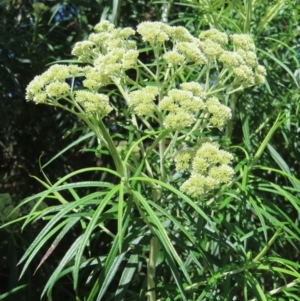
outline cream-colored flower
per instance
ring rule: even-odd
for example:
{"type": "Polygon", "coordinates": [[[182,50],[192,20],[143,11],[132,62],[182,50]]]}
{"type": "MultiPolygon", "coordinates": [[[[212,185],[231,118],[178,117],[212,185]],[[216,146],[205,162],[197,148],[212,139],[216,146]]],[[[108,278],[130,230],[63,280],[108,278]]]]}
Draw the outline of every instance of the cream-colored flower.
{"type": "Polygon", "coordinates": [[[185,60],[185,56],[181,54],[174,50],[173,51],[169,51],[164,54],[163,56],[164,60],[166,60],[167,63],[175,65],[183,64],[185,60]]]}
{"type": "Polygon", "coordinates": [[[143,41],[149,42],[151,44],[162,44],[168,40],[170,36],[169,36],[168,32],[170,31],[170,26],[167,25],[161,22],[150,22],[146,21],[141,23],[137,26],[137,31],[142,37],[143,41]]]}
{"type": "Polygon", "coordinates": [[[209,59],[214,59],[219,57],[224,51],[224,50],[219,44],[215,42],[210,39],[206,39],[203,44],[204,45],[204,49],[203,50],[206,55],[209,59]]]}
{"type": "Polygon", "coordinates": [[[74,47],[71,53],[75,56],[78,57],[78,61],[84,63],[93,63],[93,61],[100,53],[100,52],[96,44],[90,41],[85,41],[81,42],[77,42],[74,47]]]}
{"type": "Polygon", "coordinates": [[[242,65],[233,69],[234,74],[237,79],[250,85],[252,85],[255,83],[254,74],[251,68],[246,65],[242,65]]]}
{"type": "Polygon", "coordinates": [[[182,109],[178,109],[177,111],[169,113],[165,118],[164,122],[164,126],[167,128],[170,128],[177,131],[180,131],[191,126],[195,121],[195,119],[194,115],[182,109]]]}
{"type": "Polygon", "coordinates": [[[203,65],[207,63],[207,59],[204,54],[200,49],[196,43],[192,42],[181,42],[176,45],[176,48],[185,56],[187,61],[190,61],[194,63],[199,65],[203,65]]]}
{"type": "Polygon", "coordinates": [[[224,51],[221,55],[218,60],[223,63],[224,67],[229,68],[233,68],[238,67],[245,64],[245,62],[243,58],[238,52],[228,51],[224,51]]]}
{"type": "Polygon", "coordinates": [[[209,171],[209,176],[214,179],[218,181],[220,183],[228,183],[231,181],[234,174],[234,171],[230,166],[222,164],[223,165],[212,167],[209,171]]]}
{"type": "Polygon", "coordinates": [[[70,87],[66,82],[62,83],[58,81],[55,81],[46,86],[46,91],[47,95],[51,98],[60,98],[63,96],[64,96],[70,92],[70,87]]]}
{"type": "Polygon", "coordinates": [[[173,43],[182,42],[192,42],[195,40],[195,36],[194,38],[187,29],[181,26],[172,26],[168,32],[170,36],[172,39],[173,43]]]}
{"type": "Polygon", "coordinates": [[[234,46],[238,49],[239,48],[241,48],[246,51],[255,51],[255,46],[250,36],[246,34],[234,34],[230,36],[230,37],[233,42],[234,46]]]}
{"type": "Polygon", "coordinates": [[[137,50],[129,50],[123,54],[122,61],[122,66],[124,70],[131,69],[131,68],[135,68],[137,64],[139,53],[137,50]]]}
{"type": "Polygon", "coordinates": [[[107,20],[104,20],[102,21],[95,26],[94,28],[96,32],[112,32],[115,28],[114,24],[113,24],[107,20]]]}
{"type": "Polygon", "coordinates": [[[218,99],[215,97],[211,97],[205,102],[208,111],[211,115],[210,120],[209,120],[211,124],[221,130],[222,130],[231,118],[231,112],[230,108],[220,103],[218,99]]]}
{"type": "Polygon", "coordinates": [[[199,98],[204,99],[206,96],[206,94],[203,87],[198,83],[196,82],[187,82],[180,84],[181,89],[184,90],[192,92],[194,96],[201,97],[199,98]]]}
{"type": "Polygon", "coordinates": [[[226,33],[223,33],[216,29],[211,29],[209,30],[203,31],[199,36],[200,39],[205,40],[209,39],[214,42],[217,43],[222,46],[227,44],[228,42],[228,37],[226,33]]]}
{"type": "Polygon", "coordinates": [[[129,107],[132,107],[135,113],[140,116],[151,115],[152,115],[155,109],[155,105],[154,101],[157,95],[158,95],[158,91],[157,87],[153,86],[148,86],[138,90],[134,91],[130,93],[129,94],[128,103],[129,107]]]}
{"type": "Polygon", "coordinates": [[[75,99],[85,110],[88,115],[97,115],[101,118],[105,117],[106,116],[111,112],[112,108],[109,103],[109,99],[107,95],[98,93],[89,92],[89,91],[82,90],[80,91],[76,91],[75,95],[75,99]]]}

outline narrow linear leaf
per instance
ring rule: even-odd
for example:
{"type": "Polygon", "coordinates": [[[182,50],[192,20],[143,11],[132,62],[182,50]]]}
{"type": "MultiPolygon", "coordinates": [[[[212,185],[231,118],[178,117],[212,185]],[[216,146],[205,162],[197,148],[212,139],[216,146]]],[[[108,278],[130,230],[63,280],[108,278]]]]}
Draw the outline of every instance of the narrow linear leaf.
{"type": "MultiPolygon", "coordinates": [[[[275,149],[272,145],[268,144],[267,145],[267,146],[272,157],[281,169],[288,174],[292,176],[291,172],[286,162],[285,161],[275,149]]],[[[289,179],[291,183],[294,187],[296,189],[299,191],[300,191],[300,184],[293,180],[293,178],[289,178],[289,179]]]]}
{"type": "Polygon", "coordinates": [[[89,132],[89,133],[79,137],[79,138],[70,144],[62,150],[59,152],[46,163],[41,167],[43,169],[56,159],[62,155],[64,153],[76,145],[85,140],[96,135],[95,134],[94,132],[89,132]]]}
{"type": "Polygon", "coordinates": [[[124,297],[126,293],[128,287],[134,277],[136,271],[138,267],[139,260],[139,256],[136,254],[132,254],[129,259],[120,279],[117,291],[116,290],[114,301],[124,301],[124,297]]]}
{"type": "Polygon", "coordinates": [[[258,295],[259,295],[260,299],[258,300],[264,301],[268,301],[263,291],[263,290],[256,279],[255,278],[249,271],[245,271],[245,273],[246,279],[252,289],[252,291],[258,295]]]}
{"type": "Polygon", "coordinates": [[[118,191],[120,189],[120,185],[118,185],[111,189],[111,190],[101,202],[95,212],[87,227],[80,245],[77,252],[75,259],[74,269],[73,274],[73,279],[74,289],[77,290],[79,269],[82,255],[83,255],[84,250],[88,242],[100,215],[111,200],[111,199],[118,191]]]}
{"type": "Polygon", "coordinates": [[[69,221],[64,227],[55,240],[50,247],[46,253],[43,257],[35,270],[33,275],[35,275],[36,272],[39,268],[44,262],[52,253],[58,245],[61,240],[65,235],[80,219],[80,217],[76,217],[74,218],[70,218],[68,219],[69,221]]]}
{"type": "Polygon", "coordinates": [[[200,214],[217,233],[218,231],[216,228],[215,224],[200,208],[200,207],[195,204],[196,203],[180,191],[177,189],[168,184],[158,180],[144,177],[133,177],[128,180],[130,181],[134,181],[151,182],[155,183],[169,190],[174,193],[180,198],[187,203],[200,214]]]}

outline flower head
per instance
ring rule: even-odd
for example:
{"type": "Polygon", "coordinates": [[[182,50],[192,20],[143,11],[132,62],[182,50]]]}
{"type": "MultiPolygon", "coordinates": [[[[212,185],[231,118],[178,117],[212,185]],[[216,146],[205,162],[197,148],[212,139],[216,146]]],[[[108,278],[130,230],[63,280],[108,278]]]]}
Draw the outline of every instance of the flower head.
{"type": "Polygon", "coordinates": [[[190,149],[184,149],[180,151],[175,155],[176,169],[180,171],[188,170],[189,166],[191,169],[191,177],[182,184],[180,188],[182,191],[194,197],[198,197],[216,188],[218,185],[228,183],[230,182],[234,173],[233,169],[229,165],[233,159],[233,156],[228,152],[219,149],[219,145],[217,143],[213,143],[209,141],[204,142],[200,141],[199,145],[190,149]]]}
{"type": "Polygon", "coordinates": [[[224,50],[219,44],[215,42],[210,39],[206,39],[203,44],[204,45],[204,49],[203,50],[207,57],[211,59],[214,59],[219,57],[224,51],[224,50]]]}
{"type": "Polygon", "coordinates": [[[192,42],[195,40],[195,36],[194,38],[187,29],[181,26],[172,26],[168,31],[169,34],[172,39],[173,43],[182,42],[192,42]]]}
{"type": "Polygon", "coordinates": [[[208,99],[207,99],[205,103],[207,107],[208,112],[211,114],[210,121],[211,124],[221,130],[223,129],[223,128],[228,122],[231,118],[231,112],[230,108],[220,103],[218,99],[216,97],[212,97],[208,99]]]}
{"type": "Polygon", "coordinates": [[[137,50],[129,50],[123,54],[122,59],[122,66],[124,70],[130,69],[136,67],[139,53],[137,50]]]}
{"type": "Polygon", "coordinates": [[[199,65],[203,65],[207,63],[207,59],[203,52],[202,52],[196,42],[181,42],[176,45],[176,49],[183,54],[186,58],[186,60],[194,63],[199,65]]]}
{"type": "Polygon", "coordinates": [[[102,118],[108,114],[112,109],[112,108],[109,104],[109,99],[107,95],[98,93],[89,92],[89,91],[82,90],[76,92],[75,97],[76,102],[78,102],[85,110],[88,115],[96,115],[102,118]]]}
{"type": "Polygon", "coordinates": [[[95,43],[90,41],[85,41],[81,42],[77,42],[74,47],[71,53],[75,56],[78,57],[78,61],[84,63],[92,63],[94,59],[98,56],[100,52],[95,43]]]}
{"type": "Polygon", "coordinates": [[[206,97],[204,89],[199,83],[193,82],[187,82],[180,84],[180,86],[182,89],[183,90],[192,92],[194,96],[200,97],[200,98],[204,99],[206,97]]]}
{"type": "Polygon", "coordinates": [[[106,20],[103,20],[94,27],[95,31],[100,33],[103,32],[112,32],[114,30],[115,26],[110,22],[106,20]]]}
{"type": "Polygon", "coordinates": [[[235,76],[238,80],[250,85],[253,85],[255,82],[254,73],[251,68],[246,65],[241,65],[241,66],[234,68],[233,71],[235,75],[235,76]]]}
{"type": "Polygon", "coordinates": [[[195,122],[195,118],[194,115],[186,111],[182,110],[177,110],[177,111],[169,113],[165,118],[164,123],[165,127],[168,128],[175,129],[173,130],[179,131],[189,127],[195,122]]]}
{"type": "Polygon", "coordinates": [[[255,46],[250,36],[246,34],[234,34],[230,36],[230,37],[233,42],[233,43],[236,48],[236,49],[240,48],[246,51],[255,51],[255,46]]]}
{"type": "Polygon", "coordinates": [[[140,116],[151,115],[152,115],[155,109],[155,105],[154,101],[157,95],[158,95],[158,91],[157,87],[153,86],[148,86],[138,90],[134,91],[129,94],[128,103],[129,106],[132,107],[136,114],[140,116]]]}
{"type": "Polygon", "coordinates": [[[203,95],[203,91],[201,86],[194,82],[189,83],[185,83],[181,84],[182,89],[174,89],[170,90],[166,96],[160,101],[159,105],[159,109],[169,111],[164,120],[164,124],[167,128],[171,128],[177,130],[181,130],[185,128],[190,127],[196,120],[194,115],[197,111],[205,108],[205,105],[201,97],[198,97],[203,95]]]}
{"type": "Polygon", "coordinates": [[[224,51],[219,58],[219,61],[223,63],[224,67],[229,68],[234,68],[245,64],[245,62],[242,56],[237,52],[228,51],[224,51]]]}
{"type": "Polygon", "coordinates": [[[206,40],[208,39],[222,46],[227,44],[228,42],[228,37],[226,33],[223,33],[216,29],[212,29],[204,31],[199,35],[199,37],[201,40],[206,40]]]}
{"type": "Polygon", "coordinates": [[[149,42],[151,44],[162,44],[168,40],[169,40],[170,36],[169,34],[170,30],[170,26],[167,25],[161,22],[150,22],[146,21],[141,23],[137,26],[137,31],[142,37],[143,41],[149,42]]]}
{"type": "Polygon", "coordinates": [[[174,50],[166,52],[163,56],[164,60],[166,60],[167,63],[171,64],[176,65],[184,63],[185,59],[185,56],[174,50]]]}
{"type": "Polygon", "coordinates": [[[51,98],[60,98],[69,93],[70,91],[70,86],[66,83],[64,81],[64,83],[57,81],[55,81],[46,86],[46,91],[47,95],[51,98]]]}

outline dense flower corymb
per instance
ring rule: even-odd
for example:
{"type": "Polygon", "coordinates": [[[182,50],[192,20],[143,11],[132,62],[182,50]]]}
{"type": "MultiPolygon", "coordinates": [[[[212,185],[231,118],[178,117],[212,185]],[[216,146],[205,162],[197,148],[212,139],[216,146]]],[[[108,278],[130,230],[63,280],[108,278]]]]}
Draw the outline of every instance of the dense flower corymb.
{"type": "Polygon", "coordinates": [[[150,22],[146,21],[148,22],[143,22],[138,25],[137,28],[137,32],[141,35],[143,40],[150,43],[151,44],[155,45],[156,44],[161,44],[170,39],[170,34],[169,36],[170,30],[170,26],[167,25],[161,22],[150,22]]]}
{"type": "Polygon", "coordinates": [[[53,65],[45,72],[41,76],[36,76],[32,82],[27,86],[26,93],[26,97],[27,101],[32,100],[37,103],[42,103],[51,102],[54,100],[64,97],[70,93],[70,87],[65,81],[70,75],[69,66],[61,65],[53,65]]]}
{"type": "Polygon", "coordinates": [[[220,150],[218,144],[207,141],[202,143],[198,147],[184,149],[175,154],[175,159],[176,169],[179,171],[185,171],[191,169],[191,177],[182,184],[180,188],[182,191],[194,197],[198,197],[213,190],[219,185],[228,183],[231,181],[234,171],[229,165],[233,159],[233,157],[228,151],[220,150]]]}
{"type": "Polygon", "coordinates": [[[101,118],[107,115],[112,109],[112,108],[109,104],[109,99],[107,95],[102,94],[98,93],[94,93],[86,91],[82,90],[84,91],[77,91],[75,95],[75,99],[85,110],[88,115],[97,115],[101,118]]]}
{"type": "Polygon", "coordinates": [[[148,86],[138,90],[134,91],[129,94],[128,103],[129,107],[132,107],[135,113],[140,116],[151,115],[153,114],[155,107],[154,101],[156,97],[158,94],[158,88],[154,86],[148,86]]]}

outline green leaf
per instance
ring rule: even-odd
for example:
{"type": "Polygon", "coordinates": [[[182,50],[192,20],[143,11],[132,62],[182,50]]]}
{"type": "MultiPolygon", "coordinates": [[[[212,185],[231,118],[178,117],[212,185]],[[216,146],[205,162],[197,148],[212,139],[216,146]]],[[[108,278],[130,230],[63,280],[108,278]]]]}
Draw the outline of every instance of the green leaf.
{"type": "Polygon", "coordinates": [[[34,272],[34,275],[39,268],[44,262],[52,253],[55,249],[59,243],[60,241],[65,235],[80,219],[79,217],[75,217],[73,218],[69,218],[67,223],[58,235],[54,242],[53,242],[51,246],[41,260],[34,272]]]}
{"type": "Polygon", "coordinates": [[[52,300],[52,295],[51,297],[53,287],[57,281],[62,270],[66,265],[66,264],[72,260],[75,255],[79,245],[82,238],[81,234],[73,243],[68,249],[61,261],[60,260],[59,264],[49,278],[47,282],[41,295],[42,298],[47,290],[47,294],[48,298],[50,301],[52,300]]]}
{"type": "Polygon", "coordinates": [[[122,247],[123,235],[122,237],[123,229],[123,209],[126,205],[124,202],[124,183],[125,182],[121,181],[120,185],[118,203],[118,230],[119,248],[119,252],[122,253],[122,247]]]}
{"type": "Polygon", "coordinates": [[[118,271],[121,264],[126,254],[126,252],[124,252],[118,256],[114,258],[113,262],[110,266],[110,267],[107,271],[106,277],[105,278],[101,285],[101,287],[98,295],[96,301],[101,301],[108,287],[118,271]]]}
{"type": "Polygon", "coordinates": [[[263,290],[256,279],[255,278],[249,271],[245,271],[245,273],[246,279],[250,286],[253,292],[261,298],[258,300],[264,301],[268,301],[266,296],[263,291],[263,290]]]}
{"type": "MultiPolygon", "coordinates": [[[[282,170],[283,171],[292,176],[292,175],[289,168],[287,164],[277,151],[275,149],[272,145],[268,144],[267,145],[267,146],[269,150],[272,157],[282,170]]],[[[292,177],[289,177],[289,179],[291,183],[294,187],[296,189],[299,191],[300,191],[300,185],[298,182],[294,181],[292,177]]]]}
{"type": "Polygon", "coordinates": [[[261,52],[268,57],[273,60],[287,72],[291,77],[294,81],[296,85],[296,87],[299,87],[298,81],[293,72],[283,63],[273,55],[270,53],[259,48],[256,49],[261,52]]]}
{"type": "Polygon", "coordinates": [[[176,267],[173,263],[173,258],[177,262],[185,276],[188,282],[191,283],[191,281],[187,271],[182,261],[176,251],[164,227],[161,223],[159,219],[148,203],[148,202],[140,193],[136,191],[132,191],[132,192],[140,202],[143,207],[148,214],[147,218],[152,225],[153,223],[153,230],[156,234],[159,240],[161,245],[164,249],[168,258],[169,265],[179,289],[182,293],[182,297],[185,301],[185,295],[179,275],[176,267]]]}
{"type": "Polygon", "coordinates": [[[95,134],[94,132],[88,132],[90,133],[83,135],[85,136],[81,136],[76,140],[70,144],[62,150],[59,152],[46,163],[41,167],[43,169],[56,159],[62,155],[64,153],[75,146],[76,145],[85,140],[96,135],[95,134]]]}
{"type": "MultiPolygon", "coordinates": [[[[97,294],[100,299],[104,296],[106,290],[110,283],[106,279],[108,272],[111,268],[115,260],[119,247],[119,238],[116,236],[112,243],[112,246],[106,259],[103,265],[102,271],[94,285],[87,299],[87,301],[94,301],[97,294]],[[105,280],[106,282],[106,289],[100,289],[102,288],[102,284],[105,280]],[[101,294],[97,292],[101,290],[101,294]]],[[[126,212],[125,216],[125,220],[123,230],[127,228],[130,220],[130,214],[126,212]]],[[[137,245],[140,241],[141,238],[137,238],[134,243],[133,241],[132,243],[133,245],[137,245]]],[[[129,246],[127,251],[131,250],[129,246]]],[[[122,236],[124,236],[124,233],[122,233],[122,236]]],[[[112,278],[110,278],[111,282],[112,278]]],[[[128,206],[127,209],[128,211],[128,206]]]]}
{"type": "Polygon", "coordinates": [[[169,190],[179,197],[181,199],[187,203],[206,220],[211,227],[217,232],[218,232],[213,221],[200,209],[200,207],[195,204],[195,202],[180,191],[172,186],[159,180],[147,178],[145,177],[131,177],[128,182],[133,181],[138,181],[152,183],[150,182],[155,183],[169,190]]]}
{"type": "Polygon", "coordinates": [[[138,268],[139,260],[139,256],[136,254],[132,254],[129,259],[123,272],[116,292],[115,295],[114,301],[124,301],[124,298],[129,285],[132,281],[138,268]]]}
{"type": "Polygon", "coordinates": [[[77,289],[78,281],[78,276],[81,258],[92,233],[98,221],[98,218],[112,198],[119,190],[120,189],[120,185],[116,185],[115,187],[111,189],[111,191],[107,193],[106,197],[102,200],[91,219],[89,222],[88,227],[87,227],[82,239],[81,244],[80,244],[76,254],[74,267],[73,276],[74,289],[76,290],[77,289]]]}
{"type": "Polygon", "coordinates": [[[23,285],[21,285],[16,287],[12,289],[8,292],[0,295],[0,300],[4,300],[5,299],[14,293],[20,290],[21,290],[27,286],[27,284],[23,285]]]}

